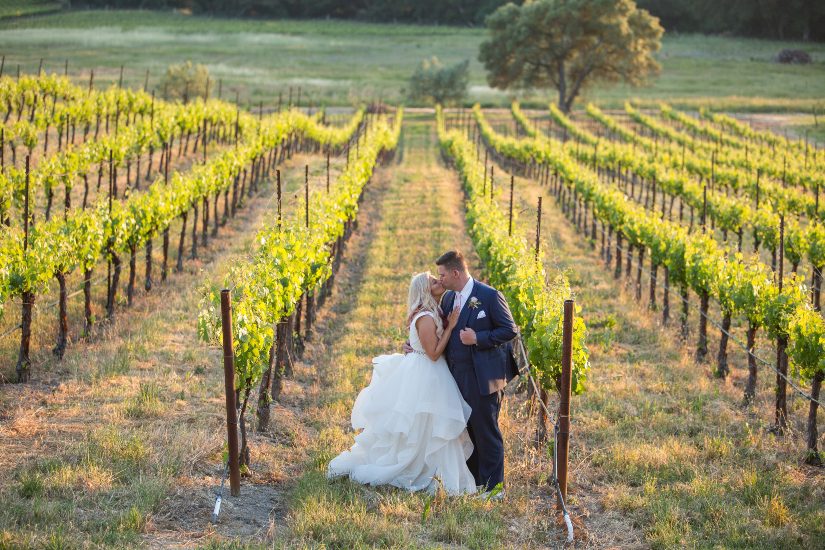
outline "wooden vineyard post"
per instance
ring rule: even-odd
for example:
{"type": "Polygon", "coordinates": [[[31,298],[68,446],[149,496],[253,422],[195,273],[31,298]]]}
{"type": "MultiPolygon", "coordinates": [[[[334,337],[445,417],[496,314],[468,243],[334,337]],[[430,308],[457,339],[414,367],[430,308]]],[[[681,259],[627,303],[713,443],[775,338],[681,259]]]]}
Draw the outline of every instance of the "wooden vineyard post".
{"type": "Polygon", "coordinates": [[[279,231],[282,223],[282,193],[281,174],[280,169],[276,169],[276,178],[277,200],[277,218],[279,231]]]}
{"type": "MultiPolygon", "coordinates": [[[[17,380],[22,383],[30,381],[31,371],[30,349],[31,333],[32,310],[34,305],[35,294],[30,290],[22,293],[22,302],[21,341],[18,361],[16,367],[17,380]]],[[[29,236],[30,218],[31,214],[30,210],[30,156],[27,155],[25,161],[25,187],[24,210],[24,257],[27,256],[29,236]]]]}
{"type": "MultiPolygon", "coordinates": [[[[777,363],[775,417],[775,423],[774,430],[778,433],[783,433],[787,427],[787,385],[786,378],[788,370],[787,349],[788,339],[786,335],[780,335],[777,341],[777,363]]],[[[780,216],[779,264],[778,281],[777,280],[779,294],[781,295],[783,290],[784,266],[784,216],[780,216]]]]}
{"type": "Polygon", "coordinates": [[[706,231],[706,227],[707,205],[707,185],[703,185],[703,207],[701,221],[702,233],[704,234],[706,231]]]}
{"type": "Polygon", "coordinates": [[[305,220],[306,226],[308,229],[310,224],[309,221],[309,178],[308,174],[309,170],[308,163],[305,167],[305,220]]]}
{"type": "Polygon", "coordinates": [[[485,192],[486,190],[486,183],[488,171],[488,151],[485,147],[485,151],[484,172],[484,176],[483,180],[485,183],[485,192]]]}
{"type": "Polygon", "coordinates": [[[542,211],[542,196],[539,196],[538,201],[537,221],[536,230],[535,253],[535,258],[537,262],[539,258],[540,246],[541,215],[542,211]]]}
{"type": "Polygon", "coordinates": [[[207,121],[205,117],[203,123],[202,146],[203,164],[206,165],[207,163],[207,121]]]}
{"type": "Polygon", "coordinates": [[[570,423],[569,417],[570,413],[572,359],[572,342],[574,303],[573,299],[566,299],[564,305],[562,352],[562,369],[560,385],[559,424],[557,447],[557,461],[556,468],[560,497],[558,503],[559,507],[563,506],[561,500],[567,501],[568,462],[570,423]]]}
{"type": "Polygon", "coordinates": [[[330,187],[330,151],[328,147],[326,157],[326,189],[327,193],[329,193],[330,187]]]}
{"type": "Polygon", "coordinates": [[[235,399],[235,387],[234,378],[235,374],[233,342],[231,319],[231,298],[229,289],[222,289],[221,294],[222,333],[225,385],[225,395],[229,457],[230,485],[231,496],[240,496],[240,475],[238,437],[238,423],[235,399]]]}
{"type": "Polygon", "coordinates": [[[512,236],[513,211],[513,206],[514,184],[514,177],[511,173],[510,191],[509,210],[509,217],[508,236],[512,236]]]}

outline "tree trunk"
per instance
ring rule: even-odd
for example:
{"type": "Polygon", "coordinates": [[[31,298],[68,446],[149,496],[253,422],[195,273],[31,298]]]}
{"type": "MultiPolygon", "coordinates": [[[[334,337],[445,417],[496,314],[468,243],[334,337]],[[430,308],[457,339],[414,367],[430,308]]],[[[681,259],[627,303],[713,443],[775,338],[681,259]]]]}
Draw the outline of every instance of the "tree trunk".
{"type": "Polygon", "coordinates": [[[708,352],[707,341],[707,320],[709,304],[709,292],[703,290],[700,294],[700,307],[699,334],[697,348],[695,356],[695,361],[700,362],[704,360],[708,352]]]}
{"type": "Polygon", "coordinates": [[[193,223],[192,227],[191,248],[191,252],[190,256],[193,260],[197,258],[198,232],[199,211],[197,201],[194,201],[193,206],[193,223]]]}
{"type": "Polygon", "coordinates": [[[248,404],[251,387],[247,387],[242,404],[241,408],[238,415],[241,440],[241,444],[239,454],[239,463],[242,472],[248,472],[251,461],[251,453],[248,444],[245,415],[246,409],[248,404]]]}
{"type": "Polygon", "coordinates": [[[221,226],[225,226],[229,218],[230,213],[230,209],[229,198],[230,188],[226,188],[224,192],[224,205],[223,216],[221,220],[221,226]]]}
{"type": "Polygon", "coordinates": [[[786,379],[788,371],[788,357],[786,352],[787,344],[787,338],[781,337],[777,339],[777,363],[776,390],[775,413],[775,422],[774,431],[778,433],[784,433],[787,427],[787,384],[786,379]]]}
{"type": "Polygon", "coordinates": [[[626,260],[625,275],[625,279],[630,279],[632,272],[632,266],[633,246],[629,244],[627,248],[626,260]]]}
{"type": "Polygon", "coordinates": [[[259,390],[259,394],[257,406],[257,431],[260,433],[266,432],[269,427],[272,397],[270,393],[271,377],[275,361],[277,343],[274,341],[269,350],[269,360],[268,365],[262,376],[259,390]]]}
{"type": "Polygon", "coordinates": [[[748,377],[744,394],[744,404],[748,405],[752,403],[755,397],[755,393],[757,380],[757,365],[754,351],[757,328],[754,324],[749,321],[747,334],[748,366],[748,377]]]}
{"type": "Polygon", "coordinates": [[[130,245],[129,275],[127,287],[127,305],[131,307],[133,303],[134,289],[136,277],[136,245],[130,245]]]}
{"type": "Polygon", "coordinates": [[[236,175],[233,182],[232,189],[231,213],[231,217],[235,216],[237,208],[238,196],[238,190],[240,175],[236,175]]]}
{"type": "Polygon", "coordinates": [[[645,249],[644,246],[640,246],[638,252],[638,257],[636,279],[636,299],[637,303],[640,303],[642,298],[642,281],[643,261],[645,253],[645,249]]]}
{"type": "Polygon", "coordinates": [[[534,397],[541,402],[538,407],[537,423],[536,444],[538,448],[542,448],[547,440],[549,419],[541,405],[542,402],[549,407],[549,397],[548,392],[543,388],[539,389],[540,394],[534,397]]]}
{"type": "Polygon", "coordinates": [[[147,292],[151,290],[152,286],[152,268],[153,264],[152,260],[153,244],[152,238],[151,237],[147,239],[145,247],[145,277],[144,288],[147,292]]]}
{"type": "Polygon", "coordinates": [[[87,206],[88,199],[89,187],[88,174],[84,173],[83,177],[84,181],[84,190],[82,202],[82,209],[85,210],[87,206]]]}
{"type": "Polygon", "coordinates": [[[314,321],[315,312],[314,307],[314,292],[308,292],[306,296],[306,307],[305,330],[305,340],[309,340],[312,325],[314,321]]]}
{"type": "Polygon", "coordinates": [[[66,216],[67,217],[71,208],[71,185],[66,185],[64,189],[64,220],[66,216]]]}
{"type": "Polygon", "coordinates": [[[52,206],[54,193],[52,188],[50,187],[46,189],[46,196],[47,200],[45,214],[45,220],[48,221],[50,220],[50,213],[52,206]]]}
{"type": "Polygon", "coordinates": [[[56,346],[52,349],[53,353],[58,359],[62,360],[67,345],[68,335],[67,302],[66,278],[64,273],[57,271],[55,276],[59,284],[59,293],[58,336],[56,346]]]}
{"type": "Polygon", "coordinates": [[[289,316],[287,323],[285,343],[285,350],[286,360],[284,364],[284,377],[292,377],[294,372],[293,363],[295,352],[294,332],[295,326],[295,311],[289,316]]]}
{"type": "Polygon", "coordinates": [[[202,233],[202,239],[201,243],[203,247],[207,247],[208,243],[209,215],[209,203],[208,198],[204,197],[203,200],[202,233]]]}
{"type": "Polygon", "coordinates": [[[215,193],[213,204],[213,225],[212,236],[215,237],[217,236],[219,228],[219,203],[220,191],[215,193]]]}
{"type": "Polygon", "coordinates": [[[179,272],[183,272],[183,262],[184,250],[186,227],[188,215],[188,210],[181,215],[182,219],[182,225],[179,239],[178,254],[177,258],[176,271],[179,272]]]}
{"type": "Polygon", "coordinates": [[[652,310],[657,310],[656,301],[656,288],[657,280],[658,264],[654,263],[652,256],[651,259],[651,267],[649,287],[649,302],[648,307],[652,310]]]}
{"type": "Polygon", "coordinates": [[[814,376],[812,381],[811,394],[813,399],[809,404],[809,412],[807,424],[807,447],[808,455],[806,459],[807,464],[818,466],[822,466],[823,463],[817,447],[818,434],[817,429],[817,421],[818,403],[822,382],[825,377],[825,371],[819,369],[814,376]]]}
{"type": "Polygon", "coordinates": [[[720,337],[719,351],[717,357],[717,365],[716,376],[720,378],[726,378],[730,371],[728,364],[727,347],[731,325],[731,312],[724,312],[720,337]]]}
{"type": "Polygon", "coordinates": [[[17,381],[21,383],[29,382],[31,375],[30,345],[31,337],[31,332],[32,314],[35,298],[34,292],[22,292],[21,341],[18,360],[16,367],[17,381]]]}
{"type": "Polygon", "coordinates": [[[295,344],[294,349],[297,357],[301,357],[304,349],[303,341],[303,337],[301,333],[302,317],[304,295],[302,294],[296,306],[295,319],[295,344]]]}
{"type": "Polygon", "coordinates": [[[83,286],[84,298],[84,317],[85,321],[84,328],[84,336],[88,337],[89,336],[94,323],[94,319],[91,307],[91,285],[92,269],[84,271],[84,282],[83,286]]]}
{"type": "Polygon", "coordinates": [[[680,336],[683,343],[688,341],[689,337],[689,327],[688,323],[689,317],[689,295],[687,286],[684,286],[680,289],[682,305],[680,319],[680,336]]]}
{"type": "Polygon", "coordinates": [[[168,259],[169,237],[169,228],[168,226],[163,230],[162,253],[161,278],[161,282],[165,282],[167,277],[167,263],[168,259]]]}
{"type": "Polygon", "coordinates": [[[111,253],[112,258],[113,272],[112,279],[107,298],[107,317],[110,321],[114,319],[114,312],[118,286],[121,269],[121,261],[118,255],[114,253],[111,253]]]}
{"type": "Polygon", "coordinates": [[[279,400],[283,385],[283,378],[287,369],[287,365],[290,360],[287,347],[288,339],[287,335],[290,328],[288,320],[280,320],[276,326],[276,350],[275,367],[272,376],[270,394],[273,401],[279,400]]]}

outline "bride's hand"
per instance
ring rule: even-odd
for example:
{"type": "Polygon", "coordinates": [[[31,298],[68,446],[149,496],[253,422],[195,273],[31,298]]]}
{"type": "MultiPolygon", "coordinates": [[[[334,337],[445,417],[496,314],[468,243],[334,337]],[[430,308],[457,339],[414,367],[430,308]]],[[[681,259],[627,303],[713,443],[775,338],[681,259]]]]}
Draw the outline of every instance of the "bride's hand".
{"type": "Polygon", "coordinates": [[[454,328],[457,324],[460,313],[460,309],[455,309],[451,311],[447,318],[447,326],[446,328],[450,329],[454,328]]]}

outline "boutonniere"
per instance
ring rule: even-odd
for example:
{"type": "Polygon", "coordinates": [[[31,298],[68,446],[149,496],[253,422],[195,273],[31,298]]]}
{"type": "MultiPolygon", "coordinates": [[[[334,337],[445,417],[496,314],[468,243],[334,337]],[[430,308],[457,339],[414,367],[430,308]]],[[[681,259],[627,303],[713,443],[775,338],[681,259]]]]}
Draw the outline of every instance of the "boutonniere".
{"type": "Polygon", "coordinates": [[[479,300],[474,296],[475,297],[471,297],[468,303],[469,307],[473,309],[476,309],[481,306],[481,301],[479,300]]]}

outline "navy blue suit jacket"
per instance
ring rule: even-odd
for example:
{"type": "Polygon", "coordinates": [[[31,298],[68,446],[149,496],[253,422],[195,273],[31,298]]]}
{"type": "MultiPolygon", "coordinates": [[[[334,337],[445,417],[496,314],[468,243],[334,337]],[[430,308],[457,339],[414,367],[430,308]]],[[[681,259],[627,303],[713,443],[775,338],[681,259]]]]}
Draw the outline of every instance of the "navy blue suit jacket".
{"type": "MultiPolygon", "coordinates": [[[[470,297],[463,306],[458,322],[446,349],[447,360],[452,368],[456,363],[471,360],[477,379],[479,391],[482,395],[489,395],[504,388],[509,381],[518,374],[513,348],[511,341],[518,335],[518,328],[514,321],[505,298],[501,292],[475,279],[470,297]],[[476,332],[477,344],[473,346],[464,346],[458,337],[460,329],[471,328],[476,332]],[[474,297],[478,302],[477,308],[470,307],[474,297]],[[479,319],[480,312],[484,312],[483,316],[479,319]],[[458,349],[461,345],[466,349],[458,349]],[[466,353],[468,347],[470,352],[466,353]]],[[[447,306],[444,311],[451,311],[457,292],[449,291],[442,301],[447,306]]]]}

